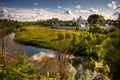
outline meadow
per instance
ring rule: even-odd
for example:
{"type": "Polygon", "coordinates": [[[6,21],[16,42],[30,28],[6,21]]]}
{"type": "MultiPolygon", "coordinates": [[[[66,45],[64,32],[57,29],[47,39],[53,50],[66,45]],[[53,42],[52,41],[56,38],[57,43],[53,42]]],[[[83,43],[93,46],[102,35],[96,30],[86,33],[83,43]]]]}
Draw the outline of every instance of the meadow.
{"type": "Polygon", "coordinates": [[[17,30],[16,31],[16,35],[15,39],[16,41],[24,44],[33,46],[43,48],[47,48],[56,50],[58,47],[59,46],[63,43],[69,42],[71,41],[74,34],[78,34],[79,36],[80,32],[79,31],[71,30],[57,29],[49,27],[45,27],[38,25],[33,25],[29,26],[26,26],[22,27],[17,30]]]}

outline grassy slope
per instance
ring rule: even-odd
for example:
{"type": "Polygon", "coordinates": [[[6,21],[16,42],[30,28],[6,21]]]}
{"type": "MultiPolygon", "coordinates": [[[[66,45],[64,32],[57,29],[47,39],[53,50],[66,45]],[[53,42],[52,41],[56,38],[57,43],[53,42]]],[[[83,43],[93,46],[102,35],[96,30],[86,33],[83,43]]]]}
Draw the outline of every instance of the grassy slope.
{"type": "Polygon", "coordinates": [[[73,34],[80,34],[80,32],[76,32],[75,30],[68,30],[58,29],[54,29],[49,27],[45,27],[36,25],[30,25],[32,26],[28,26],[18,29],[16,32],[16,36],[15,40],[16,40],[21,43],[34,46],[39,47],[53,49],[57,49],[58,47],[59,46],[63,43],[67,43],[64,41],[70,42],[72,37],[73,34]],[[58,36],[60,34],[64,35],[69,34],[71,37],[66,39],[67,38],[63,39],[59,39],[58,36]]]}

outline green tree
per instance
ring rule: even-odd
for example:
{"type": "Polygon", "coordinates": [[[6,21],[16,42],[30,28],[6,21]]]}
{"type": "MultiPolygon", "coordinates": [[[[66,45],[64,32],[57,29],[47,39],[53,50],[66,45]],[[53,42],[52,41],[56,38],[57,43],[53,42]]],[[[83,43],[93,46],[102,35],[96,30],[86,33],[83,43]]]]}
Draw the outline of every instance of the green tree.
{"type": "Polygon", "coordinates": [[[71,26],[72,24],[71,23],[73,22],[69,21],[64,21],[64,25],[67,26],[71,26]]]}
{"type": "Polygon", "coordinates": [[[92,16],[91,14],[88,18],[88,23],[90,23],[90,25],[97,24],[104,24],[105,23],[105,19],[104,18],[102,15],[94,14],[92,16]]]}
{"type": "Polygon", "coordinates": [[[73,34],[73,37],[71,41],[72,45],[75,46],[79,44],[79,36],[75,34],[73,34]]]}
{"type": "Polygon", "coordinates": [[[118,22],[117,26],[120,30],[120,15],[119,13],[118,22]]]}
{"type": "Polygon", "coordinates": [[[60,22],[59,21],[59,19],[57,18],[53,18],[49,20],[54,23],[60,22]]]}
{"type": "Polygon", "coordinates": [[[103,48],[106,49],[106,54],[104,60],[106,64],[110,67],[110,73],[109,73],[111,80],[119,80],[120,78],[119,73],[120,75],[120,56],[119,58],[120,54],[120,50],[119,47],[120,43],[120,39],[119,34],[120,36],[120,30],[118,29],[117,29],[112,32],[110,32],[110,37],[107,39],[106,40],[103,45],[104,45],[103,48]]]}
{"type": "Polygon", "coordinates": [[[0,78],[2,80],[10,80],[8,79],[13,80],[34,80],[32,79],[37,80],[38,80],[38,75],[37,71],[32,65],[28,66],[28,59],[26,55],[22,55],[17,62],[15,59],[13,64],[12,62],[11,65],[5,65],[3,69],[2,66],[2,64],[0,64],[0,78]],[[2,68],[4,72],[1,72],[2,70],[2,68]]]}
{"type": "Polygon", "coordinates": [[[75,26],[76,27],[76,31],[79,31],[80,29],[80,24],[78,22],[74,22],[73,21],[72,26],[75,26]]]}
{"type": "Polygon", "coordinates": [[[93,24],[95,25],[90,26],[89,32],[94,33],[99,33],[103,34],[103,33],[107,34],[109,31],[109,29],[108,28],[104,28],[104,27],[97,24],[93,24]]]}

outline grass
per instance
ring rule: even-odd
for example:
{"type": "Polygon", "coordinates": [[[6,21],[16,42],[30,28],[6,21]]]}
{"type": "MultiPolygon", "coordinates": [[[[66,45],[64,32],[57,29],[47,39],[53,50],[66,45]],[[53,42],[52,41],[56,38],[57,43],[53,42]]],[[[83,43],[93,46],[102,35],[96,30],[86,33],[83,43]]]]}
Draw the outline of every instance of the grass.
{"type": "Polygon", "coordinates": [[[72,38],[73,34],[80,34],[80,32],[78,31],[72,30],[56,29],[48,27],[46,27],[38,25],[30,25],[32,26],[27,26],[20,28],[16,30],[16,35],[15,40],[19,42],[20,43],[21,43],[37,47],[52,49],[57,50],[55,49],[60,49],[57,47],[61,47],[59,46],[64,43],[65,44],[66,42],[70,42],[72,38]]]}

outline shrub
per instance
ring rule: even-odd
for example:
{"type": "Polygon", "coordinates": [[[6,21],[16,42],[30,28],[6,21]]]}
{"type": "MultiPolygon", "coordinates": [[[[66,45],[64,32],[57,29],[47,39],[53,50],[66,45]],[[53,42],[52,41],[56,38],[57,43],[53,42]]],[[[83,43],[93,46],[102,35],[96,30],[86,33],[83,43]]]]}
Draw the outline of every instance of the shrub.
{"type": "Polygon", "coordinates": [[[60,40],[65,39],[65,34],[63,33],[58,33],[58,39],[60,40]]]}
{"type": "Polygon", "coordinates": [[[104,27],[97,24],[93,24],[95,25],[90,26],[89,32],[95,33],[99,33],[103,34],[103,33],[107,34],[109,31],[109,29],[105,28],[104,27]]]}
{"type": "Polygon", "coordinates": [[[66,39],[71,39],[72,35],[70,33],[66,33],[65,36],[66,39]]]}
{"type": "Polygon", "coordinates": [[[79,26],[76,26],[76,31],[79,31],[80,30],[79,26]]]}
{"type": "Polygon", "coordinates": [[[26,29],[24,28],[20,28],[20,31],[26,31],[26,29]]]}

